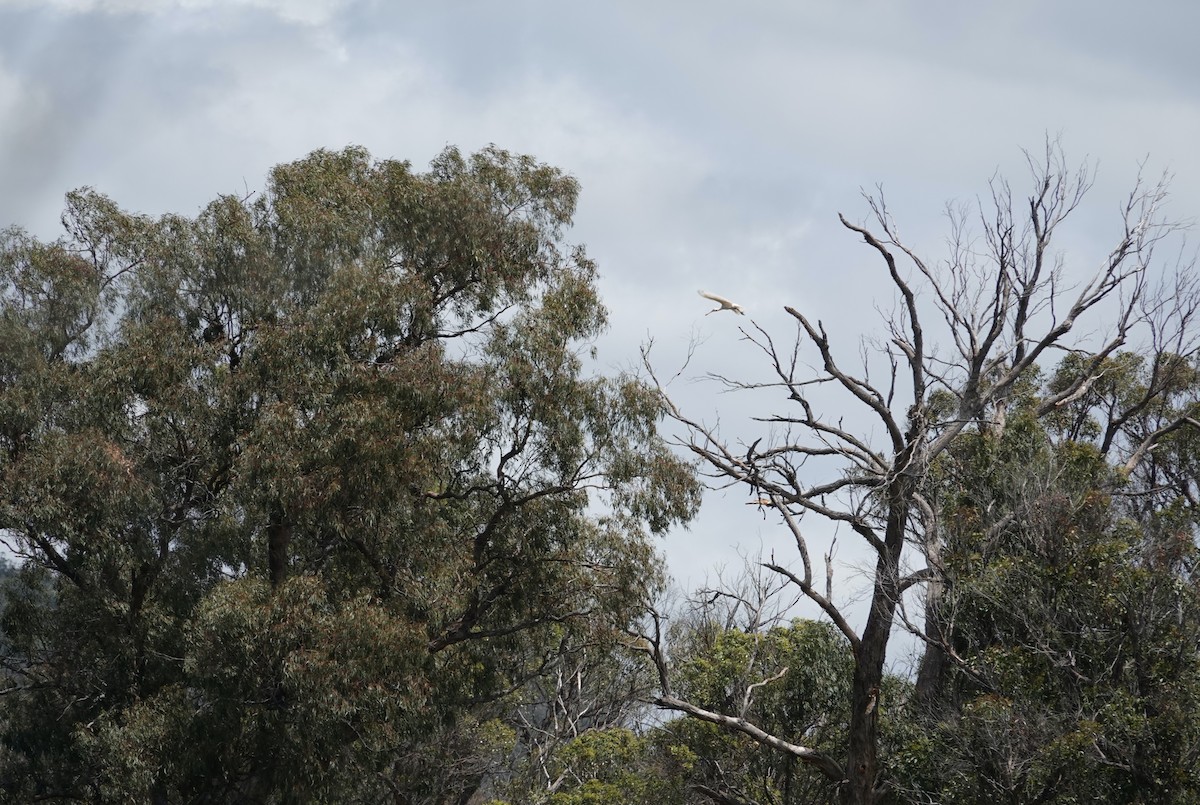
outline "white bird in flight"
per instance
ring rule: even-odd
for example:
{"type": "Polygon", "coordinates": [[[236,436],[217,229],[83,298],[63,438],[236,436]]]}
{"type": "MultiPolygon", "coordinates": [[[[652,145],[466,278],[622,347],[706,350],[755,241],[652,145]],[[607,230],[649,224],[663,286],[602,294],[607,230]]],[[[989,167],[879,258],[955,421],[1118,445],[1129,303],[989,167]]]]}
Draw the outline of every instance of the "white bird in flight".
{"type": "Polygon", "coordinates": [[[709,311],[706,315],[724,310],[730,310],[740,315],[745,315],[745,311],[741,305],[723,297],[708,292],[700,289],[697,293],[701,296],[719,304],[720,306],[709,311]]]}

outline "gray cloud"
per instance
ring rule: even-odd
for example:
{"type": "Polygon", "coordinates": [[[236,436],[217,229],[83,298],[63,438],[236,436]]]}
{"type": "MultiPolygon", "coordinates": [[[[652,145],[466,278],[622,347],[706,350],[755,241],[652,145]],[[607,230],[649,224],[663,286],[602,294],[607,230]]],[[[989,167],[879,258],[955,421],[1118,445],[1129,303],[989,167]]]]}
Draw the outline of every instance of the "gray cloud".
{"type": "MultiPolygon", "coordinates": [[[[600,344],[602,366],[630,366],[648,336],[665,370],[674,371],[692,340],[700,342],[691,367],[674,388],[697,415],[720,420],[731,436],[756,434],[748,415],[780,405],[778,397],[737,398],[688,377],[759,371],[755,356],[727,316],[706,317],[698,287],[730,295],[782,341],[792,330],[781,304],[793,304],[825,320],[850,360],[893,298],[873,257],[837,224],[836,213],[864,216],[858,188],[883,183],[908,240],[936,257],[942,249],[944,200],[976,197],[997,167],[1013,177],[1016,190],[1024,173],[1021,146],[1040,149],[1045,132],[1060,132],[1070,155],[1100,160],[1100,180],[1067,243],[1084,256],[1101,248],[1142,156],[1175,169],[1179,215],[1200,211],[1200,94],[1194,37],[1200,10],[1188,2],[1163,2],[1137,16],[1115,0],[973,4],[710,2],[576,4],[469,0],[452,4],[363,2],[56,0],[52,3],[0,2],[0,225],[15,221],[52,236],[64,190],[90,183],[136,211],[190,213],[218,193],[258,187],[268,167],[319,147],[363,143],[379,156],[425,162],[450,142],[470,151],[490,142],[536,155],[577,175],[584,186],[575,234],[599,261],[614,328],[600,344]]],[[[695,528],[666,542],[675,573],[695,583],[715,563],[782,538],[780,531],[732,493],[711,495],[695,528]]]]}

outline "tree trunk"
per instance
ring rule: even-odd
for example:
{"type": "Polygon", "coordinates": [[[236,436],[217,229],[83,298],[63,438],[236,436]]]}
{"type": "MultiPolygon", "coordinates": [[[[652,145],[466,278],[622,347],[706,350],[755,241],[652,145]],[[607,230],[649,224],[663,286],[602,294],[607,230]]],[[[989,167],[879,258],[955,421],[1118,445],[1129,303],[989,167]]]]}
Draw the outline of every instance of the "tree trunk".
{"type": "Polygon", "coordinates": [[[845,771],[846,779],[841,790],[841,799],[844,805],[874,805],[880,801],[877,724],[878,708],[887,648],[899,595],[899,571],[913,483],[909,480],[897,479],[889,490],[889,511],[883,548],[877,560],[871,607],[860,643],[855,653],[855,666],[851,694],[851,711],[845,771]]]}
{"type": "MultiPolygon", "coordinates": [[[[857,653],[851,693],[851,711],[845,772],[846,778],[841,791],[841,799],[844,805],[874,805],[878,800],[877,782],[879,770],[878,766],[877,707],[886,656],[886,650],[895,609],[894,583],[889,591],[877,583],[873,596],[872,607],[857,653]]],[[[882,578],[887,571],[894,579],[895,568],[888,569],[884,567],[887,557],[881,557],[878,568],[882,578]]]]}
{"type": "MultiPolygon", "coordinates": [[[[940,647],[945,637],[941,627],[941,616],[940,607],[944,586],[939,576],[927,582],[925,593],[925,633],[929,640],[921,660],[915,685],[915,696],[917,701],[924,705],[930,705],[937,701],[943,689],[948,663],[948,656],[940,647]]],[[[941,570],[940,547],[934,536],[926,546],[926,555],[929,566],[941,570]]]]}
{"type": "Polygon", "coordinates": [[[942,692],[948,663],[946,654],[936,643],[944,639],[938,620],[935,600],[930,597],[927,603],[925,633],[934,642],[927,644],[919,666],[914,693],[915,699],[923,705],[930,706],[939,700],[942,692]]]}
{"type": "Polygon", "coordinates": [[[273,589],[278,588],[285,580],[288,561],[288,554],[292,532],[292,526],[286,521],[282,505],[277,502],[271,506],[270,517],[267,527],[267,557],[270,582],[273,589]]]}

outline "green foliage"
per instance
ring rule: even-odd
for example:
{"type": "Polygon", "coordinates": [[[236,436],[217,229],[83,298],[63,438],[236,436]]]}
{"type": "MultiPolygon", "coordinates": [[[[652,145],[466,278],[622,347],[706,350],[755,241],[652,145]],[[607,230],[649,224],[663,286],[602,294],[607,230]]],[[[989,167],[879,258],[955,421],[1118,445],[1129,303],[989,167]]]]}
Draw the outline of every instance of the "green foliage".
{"type": "MultiPolygon", "coordinates": [[[[666,804],[700,802],[772,802],[788,805],[836,801],[836,788],[801,762],[713,724],[687,718],[676,718],[636,732],[617,726],[583,732],[556,752],[540,773],[501,790],[503,801],[572,805],[605,802],[666,804]]],[[[706,708],[724,707],[780,737],[825,750],[841,745],[847,729],[851,655],[843,637],[828,624],[800,619],[755,632],[726,628],[715,620],[702,619],[681,624],[672,635],[673,654],[678,669],[676,693],[706,708]],[[749,706],[741,711],[750,688],[749,706]]],[[[890,742],[898,726],[892,714],[902,712],[891,705],[906,699],[905,682],[889,677],[881,700],[880,715],[890,742]]]]}
{"type": "MultiPolygon", "coordinates": [[[[943,555],[947,584],[937,614],[961,664],[942,685],[936,699],[912,710],[927,726],[898,753],[900,787],[915,801],[995,802],[1196,802],[1200,792],[1195,760],[1200,752],[1200,722],[1193,716],[1200,704],[1200,597],[1185,579],[1197,556],[1186,516],[1177,508],[1149,510],[1135,480],[1110,466],[1097,446],[1104,428],[1087,425],[1087,416],[1056,414],[1043,426],[1028,405],[1009,418],[1003,433],[982,432],[964,437],[936,468],[931,498],[946,513],[943,555]]],[[[1144,395],[1138,384],[1140,361],[1123,354],[1104,366],[1110,374],[1090,394],[1144,395]]],[[[1080,359],[1066,359],[1049,383],[1051,392],[1070,387],[1080,359]]]]}
{"type": "MultiPolygon", "coordinates": [[[[833,753],[844,741],[848,726],[852,656],[843,636],[827,623],[799,619],[755,633],[727,628],[705,620],[676,636],[677,694],[705,709],[736,714],[782,740],[833,753]]],[[[690,784],[760,802],[800,803],[833,801],[836,791],[819,773],[799,761],[713,724],[681,718],[662,727],[669,743],[685,748],[697,758],[688,777],[690,784]]]]}
{"type": "Polygon", "coordinates": [[[218,198],[195,216],[134,217],[91,189],[68,195],[64,239],[45,245],[14,229],[0,239],[0,532],[27,561],[4,609],[5,666],[14,681],[0,732],[0,788],[11,798],[82,797],[99,801],[372,801],[386,795],[433,802],[475,791],[510,739],[482,739],[512,692],[541,671],[546,645],[576,631],[606,641],[635,615],[642,591],[661,583],[650,536],[692,516],[699,495],[690,467],[671,456],[655,432],[660,409],[653,393],[632,378],[590,376],[580,356],[606,323],[584,249],[562,242],[579,194],[576,180],[530,158],[492,148],[468,157],[448,148],[425,174],[353,147],[278,166],[260,195],[218,198]]]}
{"type": "Polygon", "coordinates": [[[565,783],[547,800],[552,805],[598,805],[602,803],[620,802],[632,805],[654,805],[681,802],[681,781],[677,776],[691,759],[687,754],[678,752],[663,756],[649,739],[639,737],[627,729],[615,728],[585,733],[566,746],[558,758],[559,772],[565,783]],[[644,767],[649,764],[656,766],[656,774],[644,767]]]}
{"type": "Polygon", "coordinates": [[[784,672],[780,679],[753,691],[753,707],[746,717],[785,740],[806,743],[820,727],[842,724],[846,721],[852,661],[843,638],[830,624],[797,619],[790,624],[755,633],[717,628],[715,624],[704,624],[685,640],[677,674],[679,693],[700,706],[725,712],[741,711],[747,686],[784,672]]]}

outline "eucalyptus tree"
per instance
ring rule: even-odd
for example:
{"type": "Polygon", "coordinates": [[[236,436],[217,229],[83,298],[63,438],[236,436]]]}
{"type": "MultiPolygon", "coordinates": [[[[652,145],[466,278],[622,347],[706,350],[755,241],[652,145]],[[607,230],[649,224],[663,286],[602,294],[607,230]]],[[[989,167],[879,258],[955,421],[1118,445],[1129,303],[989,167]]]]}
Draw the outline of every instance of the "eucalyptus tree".
{"type": "MultiPolygon", "coordinates": [[[[845,639],[854,658],[846,739],[837,752],[786,739],[735,713],[703,706],[680,694],[660,618],[640,636],[660,671],[659,705],[734,730],[809,764],[837,783],[843,803],[878,803],[890,787],[879,752],[879,718],[887,652],[896,625],[907,620],[927,647],[918,680],[918,692],[929,688],[947,662],[956,662],[952,645],[939,633],[945,515],[927,500],[930,468],[964,436],[982,431],[1003,433],[1011,399],[1033,371],[1067,353],[1079,356],[1074,370],[1039,400],[1032,416],[1048,420],[1094,391],[1110,373],[1108,367],[1127,346],[1154,366],[1195,361],[1197,342],[1195,311],[1200,296],[1186,265],[1159,271],[1152,259],[1156,246],[1181,227],[1165,216],[1166,184],[1139,181],[1124,202],[1111,247],[1094,271],[1067,264],[1055,238],[1092,185],[1088,169],[1070,170],[1056,144],[1049,143],[1044,158],[1030,157],[1031,192],[1017,201],[1005,180],[992,181],[990,198],[975,210],[952,206],[949,254],[935,263],[905,244],[882,197],[868,197],[873,223],[856,223],[843,216],[840,223],[870,249],[896,297],[895,313],[882,319],[883,333],[860,367],[851,367],[822,322],[798,307],[784,307],[798,326],[794,348],[780,348],[769,333],[752,323],[741,331],[761,351],[770,382],[721,378],[734,391],[777,391],[788,407],[761,413],[762,436],[748,443],[734,442],[662,393],[665,407],[687,434],[680,443],[718,482],[740,484],[753,499],[773,509],[796,545],[795,560],[764,563],[817,606],[845,639]],[[815,564],[809,540],[818,524],[850,531],[870,555],[868,610],[861,622],[851,616],[815,564]],[[900,616],[905,599],[923,592],[926,621],[900,616]]],[[[1157,446],[1195,425],[1194,413],[1177,399],[1167,408],[1158,404],[1173,387],[1164,380],[1102,412],[1100,455],[1129,473],[1140,473],[1157,446]]]]}
{"type": "Polygon", "coordinates": [[[928,499],[943,516],[942,575],[945,583],[937,613],[938,631],[955,660],[907,709],[920,724],[922,738],[903,751],[911,779],[896,781],[913,802],[1194,802],[1200,794],[1200,599],[1193,580],[1198,560],[1194,526],[1176,505],[1148,508],[1138,483],[1086,441],[1060,438],[1034,415],[1041,396],[1029,392],[1014,402],[1004,433],[968,433],[940,457],[931,471],[928,499]]]}
{"type": "Polygon", "coordinates": [[[0,242],[0,536],[23,563],[4,614],[6,688],[2,785],[9,797],[176,801],[452,801],[480,788],[503,744],[491,724],[507,695],[541,673],[576,629],[595,637],[628,624],[644,586],[658,584],[658,564],[649,536],[692,516],[698,493],[689,465],[674,457],[655,432],[661,409],[654,391],[633,378],[590,375],[584,353],[606,324],[592,260],[565,240],[579,185],[557,169],[493,147],[469,157],[447,148],[424,173],[353,147],[277,166],[260,194],[220,196],[194,216],[137,216],[89,188],[68,194],[63,237],[47,244],[11,228],[0,242]]]}

